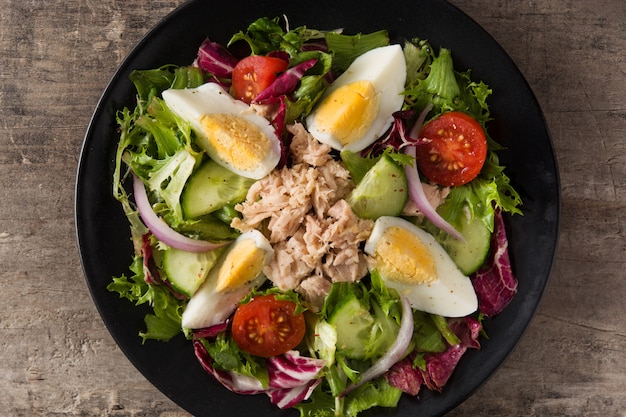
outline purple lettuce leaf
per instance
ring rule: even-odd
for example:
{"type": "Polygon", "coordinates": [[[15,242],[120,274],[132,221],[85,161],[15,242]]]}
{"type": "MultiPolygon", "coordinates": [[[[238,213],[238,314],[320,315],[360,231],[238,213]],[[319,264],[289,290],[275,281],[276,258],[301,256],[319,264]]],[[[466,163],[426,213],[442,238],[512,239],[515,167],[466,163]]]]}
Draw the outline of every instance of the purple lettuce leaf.
{"type": "Polygon", "coordinates": [[[512,271],[508,250],[508,242],[502,214],[500,209],[497,209],[494,217],[494,232],[492,236],[491,249],[492,252],[485,266],[471,276],[473,285],[479,301],[479,309],[485,316],[492,317],[500,313],[509,303],[517,292],[518,282],[512,271]]]}
{"type": "Polygon", "coordinates": [[[291,94],[295,89],[299,81],[307,70],[313,67],[317,63],[317,59],[311,59],[294,66],[281,74],[266,88],[257,95],[254,100],[257,103],[262,103],[271,98],[291,94]]]}
{"type": "Polygon", "coordinates": [[[459,361],[468,348],[479,349],[480,345],[478,341],[479,334],[482,327],[478,321],[471,317],[448,319],[449,328],[460,338],[460,343],[449,347],[445,351],[438,353],[429,353],[424,355],[425,370],[413,365],[416,354],[410,355],[393,366],[386,376],[389,383],[395,387],[410,395],[417,395],[424,384],[430,390],[440,392],[448,381],[459,361]]]}
{"type": "Polygon", "coordinates": [[[413,361],[414,355],[412,355],[395,364],[386,375],[386,378],[390,385],[395,387],[412,396],[417,396],[424,381],[421,372],[413,366],[413,361]]]}
{"type": "Polygon", "coordinates": [[[194,339],[199,339],[204,338],[211,339],[217,337],[221,333],[227,330],[231,319],[227,319],[227,320],[223,322],[209,327],[198,329],[193,330],[193,335],[194,339]]]}
{"type": "Polygon", "coordinates": [[[254,377],[237,374],[233,372],[216,369],[212,366],[214,361],[200,340],[194,340],[193,342],[194,352],[204,370],[214,376],[216,380],[222,384],[226,388],[236,393],[250,395],[262,393],[266,390],[260,381],[254,377]]]}
{"type": "Polygon", "coordinates": [[[220,78],[228,78],[230,77],[235,66],[238,62],[238,59],[231,54],[225,47],[218,43],[213,42],[206,38],[199,48],[197,57],[194,63],[199,68],[220,78]]]}
{"type": "Polygon", "coordinates": [[[213,367],[213,360],[200,340],[194,340],[193,345],[196,356],[203,368],[212,375],[226,388],[236,393],[250,395],[264,393],[269,396],[271,402],[281,408],[290,408],[302,401],[308,399],[317,385],[321,382],[320,373],[326,362],[322,360],[302,356],[296,351],[290,351],[282,355],[268,358],[266,362],[269,378],[269,387],[263,387],[261,382],[255,378],[229,371],[218,370],[213,367]]]}

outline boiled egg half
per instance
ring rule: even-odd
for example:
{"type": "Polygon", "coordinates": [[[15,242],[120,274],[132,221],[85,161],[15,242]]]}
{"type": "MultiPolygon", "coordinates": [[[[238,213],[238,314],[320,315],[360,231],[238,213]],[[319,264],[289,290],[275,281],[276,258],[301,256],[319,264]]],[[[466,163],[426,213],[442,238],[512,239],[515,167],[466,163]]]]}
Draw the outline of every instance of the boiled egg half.
{"type": "Polygon", "coordinates": [[[476,311],[478,303],[476,294],[469,278],[461,273],[450,257],[433,236],[406,220],[396,217],[384,216],[377,219],[371,234],[367,241],[364,249],[366,253],[373,257],[376,269],[387,287],[396,289],[400,295],[406,297],[414,309],[449,317],[463,317],[476,311]]]}
{"type": "Polygon", "coordinates": [[[274,253],[272,246],[264,235],[256,229],[243,233],[229,245],[221,255],[216,264],[210,271],[205,281],[195,294],[191,297],[182,315],[182,327],[190,329],[196,329],[208,327],[224,322],[235,310],[240,302],[254,288],[258,288],[266,279],[262,271],[272,258],[274,253]]]}
{"type": "Polygon", "coordinates": [[[365,149],[385,133],[393,122],[393,113],[401,109],[404,99],[403,94],[406,75],[406,63],[401,46],[396,44],[373,49],[356,58],[348,68],[329,87],[306,120],[308,130],[316,139],[338,150],[346,149],[355,152],[365,149]]]}
{"type": "Polygon", "coordinates": [[[188,122],[198,137],[197,143],[213,160],[230,170],[246,178],[259,179],[264,177],[276,167],[281,157],[281,145],[274,129],[268,120],[258,114],[247,104],[234,98],[220,86],[214,83],[206,83],[196,88],[182,89],[168,89],[163,92],[162,96],[167,106],[177,115],[188,122]]]}

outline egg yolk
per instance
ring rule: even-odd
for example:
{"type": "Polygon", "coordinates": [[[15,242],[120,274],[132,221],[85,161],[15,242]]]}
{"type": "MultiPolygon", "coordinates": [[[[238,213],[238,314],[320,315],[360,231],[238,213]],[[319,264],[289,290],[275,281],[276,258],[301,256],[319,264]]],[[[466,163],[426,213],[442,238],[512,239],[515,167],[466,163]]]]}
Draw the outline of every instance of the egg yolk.
{"type": "Polygon", "coordinates": [[[271,141],[258,126],[247,120],[232,114],[208,114],[199,119],[210,148],[223,162],[240,170],[251,171],[256,168],[266,155],[270,153],[271,141]]]}
{"type": "Polygon", "coordinates": [[[435,281],[437,277],[435,263],[430,252],[424,243],[416,236],[406,229],[396,226],[391,226],[386,229],[376,244],[374,256],[376,261],[376,267],[382,276],[387,279],[399,282],[405,284],[423,284],[435,281]]]}
{"type": "Polygon", "coordinates": [[[357,81],[337,88],[322,102],[316,111],[315,122],[319,131],[329,133],[344,146],[351,144],[363,136],[370,128],[378,112],[379,99],[372,81],[357,81]]]}
{"type": "Polygon", "coordinates": [[[258,247],[253,239],[245,239],[238,242],[235,247],[230,250],[219,267],[216,285],[216,291],[221,292],[237,288],[253,280],[260,274],[265,262],[265,258],[266,254],[264,250],[258,247]]]}

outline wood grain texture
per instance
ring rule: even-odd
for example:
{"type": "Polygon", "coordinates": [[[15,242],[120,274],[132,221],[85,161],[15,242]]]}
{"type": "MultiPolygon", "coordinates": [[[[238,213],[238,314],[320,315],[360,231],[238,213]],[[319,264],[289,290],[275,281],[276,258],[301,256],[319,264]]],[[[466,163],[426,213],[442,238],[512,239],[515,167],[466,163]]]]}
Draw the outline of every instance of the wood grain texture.
{"type": "MultiPolygon", "coordinates": [[[[119,350],[100,319],[84,281],[77,253],[73,217],[73,188],[78,156],[89,118],[106,83],[131,47],[154,25],[183,1],[59,0],[0,0],[0,281],[0,416],[145,416],[182,417],[188,415],[145,380],[119,350]]],[[[553,276],[539,309],[524,338],[497,373],[449,416],[626,416],[626,141],[626,4],[621,0],[455,0],[451,1],[482,25],[506,50],[525,75],[543,109],[552,134],[560,168],[563,198],[561,236],[553,276]]]]}

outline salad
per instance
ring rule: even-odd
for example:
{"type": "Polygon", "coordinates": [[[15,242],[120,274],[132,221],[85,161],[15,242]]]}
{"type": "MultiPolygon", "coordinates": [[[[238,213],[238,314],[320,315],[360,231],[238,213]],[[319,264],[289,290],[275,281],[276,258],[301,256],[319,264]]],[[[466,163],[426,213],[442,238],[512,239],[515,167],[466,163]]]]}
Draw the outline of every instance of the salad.
{"type": "Polygon", "coordinates": [[[518,286],[510,265],[503,213],[520,214],[521,200],[498,161],[499,144],[487,133],[489,86],[454,68],[450,49],[436,49],[422,38],[392,45],[386,30],[355,35],[282,25],[279,18],[259,18],[222,45],[207,39],[199,47],[196,59],[187,66],[169,65],[130,73],[138,95],[136,107],[118,111],[119,137],[112,191],[128,218],[135,253],[128,274],[113,278],[107,288],[138,305],[147,304],[152,308],[139,335],[144,340],[166,341],[181,335],[191,341],[200,366],[228,389],[241,394],[266,394],[278,408],[297,408],[302,416],[353,416],[371,407],[395,407],[403,394],[418,396],[421,390],[441,391],[466,350],[480,348],[483,321],[501,312],[515,295],[518,286]]]}

